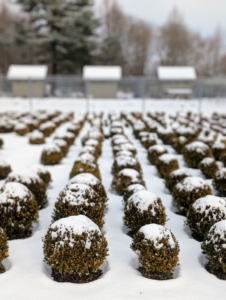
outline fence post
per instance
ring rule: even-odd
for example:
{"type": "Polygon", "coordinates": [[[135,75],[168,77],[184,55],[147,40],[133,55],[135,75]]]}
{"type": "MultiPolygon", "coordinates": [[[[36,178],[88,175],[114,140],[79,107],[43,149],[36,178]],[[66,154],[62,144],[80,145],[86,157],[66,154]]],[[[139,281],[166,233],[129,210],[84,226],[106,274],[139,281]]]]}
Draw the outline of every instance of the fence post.
{"type": "Polygon", "coordinates": [[[203,82],[204,81],[200,80],[199,85],[199,98],[198,109],[198,113],[200,117],[201,120],[202,106],[203,91],[203,82]]]}
{"type": "Polygon", "coordinates": [[[142,79],[141,83],[142,81],[142,116],[144,119],[146,108],[146,83],[145,79],[142,79]]]}
{"type": "Polygon", "coordinates": [[[28,78],[28,83],[27,81],[28,87],[28,96],[29,106],[29,110],[31,111],[33,110],[33,106],[32,91],[32,82],[31,78],[28,78]]]}

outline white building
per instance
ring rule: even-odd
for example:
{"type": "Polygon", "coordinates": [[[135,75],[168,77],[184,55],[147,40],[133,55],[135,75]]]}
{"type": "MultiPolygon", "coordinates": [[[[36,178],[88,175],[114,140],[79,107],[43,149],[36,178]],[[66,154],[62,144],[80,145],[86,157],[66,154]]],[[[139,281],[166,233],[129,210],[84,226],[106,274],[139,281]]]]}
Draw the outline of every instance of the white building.
{"type": "Polygon", "coordinates": [[[121,80],[122,76],[122,68],[119,66],[85,66],[83,70],[83,78],[86,82],[86,88],[87,96],[91,98],[95,98],[102,99],[106,98],[111,99],[116,98],[117,94],[118,86],[118,82],[121,80]]]}
{"type": "Polygon", "coordinates": [[[48,67],[45,65],[11,65],[8,70],[7,77],[7,78],[10,82],[11,80],[13,97],[34,97],[39,98],[44,96],[45,92],[45,81],[48,71],[48,67]]]}
{"type": "Polygon", "coordinates": [[[197,78],[196,72],[194,67],[172,66],[161,66],[157,68],[157,73],[161,88],[161,97],[184,98],[190,98],[192,95],[192,86],[194,82],[197,78]]]}

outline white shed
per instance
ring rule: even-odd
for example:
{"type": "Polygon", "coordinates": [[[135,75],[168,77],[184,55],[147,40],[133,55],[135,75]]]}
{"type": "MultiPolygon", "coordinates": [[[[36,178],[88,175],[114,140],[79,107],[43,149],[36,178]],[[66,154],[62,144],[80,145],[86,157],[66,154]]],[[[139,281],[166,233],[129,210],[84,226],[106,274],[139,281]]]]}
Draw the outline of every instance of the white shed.
{"type": "Polygon", "coordinates": [[[48,71],[48,67],[45,65],[11,65],[8,70],[7,77],[8,80],[11,81],[12,85],[12,92],[14,97],[35,97],[39,98],[44,96],[45,92],[45,81],[48,71]]]}
{"type": "Polygon", "coordinates": [[[159,66],[157,70],[158,79],[159,79],[161,87],[161,91],[162,97],[167,97],[180,98],[178,97],[186,98],[190,98],[192,95],[192,87],[193,83],[197,78],[196,72],[194,67],[188,66],[159,66]]]}
{"type": "Polygon", "coordinates": [[[95,98],[103,99],[104,98],[116,98],[117,94],[118,86],[118,81],[120,81],[122,77],[122,68],[119,66],[85,66],[83,70],[83,78],[86,82],[87,95],[90,97],[95,98]]]}

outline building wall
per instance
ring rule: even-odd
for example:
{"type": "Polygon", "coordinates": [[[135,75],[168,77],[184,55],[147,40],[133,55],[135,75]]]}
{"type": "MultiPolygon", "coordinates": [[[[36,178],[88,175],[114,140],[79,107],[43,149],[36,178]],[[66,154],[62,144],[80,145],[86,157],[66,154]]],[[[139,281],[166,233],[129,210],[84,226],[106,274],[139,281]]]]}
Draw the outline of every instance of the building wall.
{"type": "Polygon", "coordinates": [[[87,94],[88,96],[94,98],[103,99],[112,98],[110,99],[116,98],[117,94],[118,83],[116,82],[88,82],[87,85],[87,94]]]}
{"type": "Polygon", "coordinates": [[[12,91],[13,97],[24,97],[28,98],[29,97],[39,98],[44,96],[45,92],[45,82],[35,81],[31,82],[23,81],[13,81],[12,84],[12,91]]]}

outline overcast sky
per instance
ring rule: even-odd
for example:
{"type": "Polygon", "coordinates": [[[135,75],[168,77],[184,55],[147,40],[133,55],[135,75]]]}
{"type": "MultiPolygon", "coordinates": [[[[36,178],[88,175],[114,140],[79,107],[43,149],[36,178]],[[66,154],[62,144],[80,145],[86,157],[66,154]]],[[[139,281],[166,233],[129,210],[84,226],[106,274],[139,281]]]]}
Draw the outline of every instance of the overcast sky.
{"type": "MultiPolygon", "coordinates": [[[[159,25],[163,24],[166,20],[168,15],[174,7],[177,7],[178,9],[183,15],[187,24],[193,29],[200,32],[204,35],[208,35],[212,33],[216,28],[216,27],[221,26],[225,31],[226,27],[226,0],[117,0],[123,7],[125,12],[132,15],[145,20],[155,25],[159,25]]],[[[102,0],[94,0],[98,6],[102,4],[102,0]]]]}

